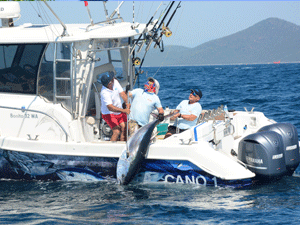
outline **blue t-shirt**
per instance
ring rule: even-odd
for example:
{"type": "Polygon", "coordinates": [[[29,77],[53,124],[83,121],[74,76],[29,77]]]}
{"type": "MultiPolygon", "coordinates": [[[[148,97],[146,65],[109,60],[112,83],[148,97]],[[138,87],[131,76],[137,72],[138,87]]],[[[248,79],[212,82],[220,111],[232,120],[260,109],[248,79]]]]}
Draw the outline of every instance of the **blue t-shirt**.
{"type": "Polygon", "coordinates": [[[138,88],[131,91],[133,97],[133,101],[131,105],[131,108],[130,119],[135,120],[139,125],[143,126],[149,123],[149,120],[150,114],[154,109],[163,107],[162,106],[159,97],[155,94],[146,92],[142,89],[138,88]]]}
{"type": "Polygon", "coordinates": [[[179,110],[182,115],[190,115],[192,114],[196,116],[197,117],[196,119],[192,121],[188,121],[181,118],[177,118],[177,119],[175,122],[174,126],[177,126],[181,129],[188,129],[193,126],[196,125],[197,121],[198,118],[201,113],[202,109],[201,104],[197,102],[193,104],[189,104],[189,100],[183,100],[177,107],[176,109],[179,110]],[[176,124],[178,123],[178,125],[176,124]],[[176,122],[177,120],[177,123],[176,122]]]}

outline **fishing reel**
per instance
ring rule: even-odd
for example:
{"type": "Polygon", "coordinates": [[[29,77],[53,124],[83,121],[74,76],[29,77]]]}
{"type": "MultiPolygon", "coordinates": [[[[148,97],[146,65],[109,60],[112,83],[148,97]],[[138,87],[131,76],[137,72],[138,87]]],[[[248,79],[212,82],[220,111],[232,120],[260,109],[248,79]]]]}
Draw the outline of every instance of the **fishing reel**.
{"type": "Polygon", "coordinates": [[[162,28],[162,34],[166,36],[166,37],[170,37],[172,35],[172,31],[167,27],[163,25],[162,28]]]}
{"type": "Polygon", "coordinates": [[[139,66],[141,63],[141,59],[139,57],[135,57],[134,59],[133,57],[133,63],[135,66],[139,66]]]}

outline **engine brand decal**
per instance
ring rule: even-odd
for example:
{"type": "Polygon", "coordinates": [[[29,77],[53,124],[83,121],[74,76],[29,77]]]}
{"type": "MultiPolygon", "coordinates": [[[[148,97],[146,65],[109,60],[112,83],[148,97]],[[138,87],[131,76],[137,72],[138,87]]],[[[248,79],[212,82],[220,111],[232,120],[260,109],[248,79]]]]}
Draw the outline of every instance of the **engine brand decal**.
{"type": "Polygon", "coordinates": [[[288,146],[286,147],[286,151],[288,151],[293,150],[297,148],[297,145],[291,145],[293,146],[288,146]]]}
{"type": "Polygon", "coordinates": [[[279,159],[283,157],[283,156],[282,152],[281,154],[274,155],[273,154],[272,159],[279,159]]]}
{"type": "Polygon", "coordinates": [[[252,158],[248,156],[246,156],[246,160],[249,162],[260,164],[263,164],[263,160],[262,159],[258,159],[252,158]]]}

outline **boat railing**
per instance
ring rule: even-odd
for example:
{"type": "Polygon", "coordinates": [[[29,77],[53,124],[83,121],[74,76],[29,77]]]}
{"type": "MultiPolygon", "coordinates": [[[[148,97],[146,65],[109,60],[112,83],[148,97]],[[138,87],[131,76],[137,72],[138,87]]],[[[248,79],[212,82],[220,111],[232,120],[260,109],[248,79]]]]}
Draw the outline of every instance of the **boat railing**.
{"type": "Polygon", "coordinates": [[[116,18],[110,19],[103,21],[91,24],[87,26],[86,31],[87,32],[88,32],[90,27],[94,26],[95,25],[104,24],[108,23],[106,24],[112,23],[119,19],[123,22],[124,22],[123,18],[121,16],[120,18],[116,18]]]}
{"type": "Polygon", "coordinates": [[[66,137],[66,142],[68,142],[68,134],[64,128],[59,121],[58,122],[55,118],[48,114],[44,112],[38,110],[28,109],[20,108],[12,107],[4,106],[0,106],[0,108],[15,110],[18,110],[24,112],[33,112],[42,114],[50,118],[61,128],[64,133],[66,137]]]}
{"type": "MultiPolygon", "coordinates": [[[[90,52],[100,52],[104,50],[109,51],[107,50],[111,50],[124,49],[129,47],[127,46],[115,46],[117,47],[104,48],[100,48],[87,50],[90,52]]],[[[118,62],[121,62],[121,60],[118,60],[118,62]]],[[[115,59],[114,61],[116,61],[115,59]]]]}

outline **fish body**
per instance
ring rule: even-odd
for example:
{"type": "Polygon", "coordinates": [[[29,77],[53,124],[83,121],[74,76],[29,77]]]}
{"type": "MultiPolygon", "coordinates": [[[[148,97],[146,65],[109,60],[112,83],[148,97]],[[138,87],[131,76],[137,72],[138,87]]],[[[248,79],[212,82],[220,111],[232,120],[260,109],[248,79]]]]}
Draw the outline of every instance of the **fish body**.
{"type": "Polygon", "coordinates": [[[54,167],[54,163],[46,161],[27,161],[21,162],[23,161],[18,161],[18,165],[19,165],[21,170],[28,174],[29,174],[34,177],[37,176],[41,176],[54,173],[56,170],[54,167]]]}
{"type": "Polygon", "coordinates": [[[137,173],[138,173],[142,163],[149,148],[150,143],[153,131],[156,126],[160,121],[157,119],[139,129],[129,140],[127,144],[128,148],[127,147],[123,150],[118,162],[117,167],[117,180],[119,184],[127,185],[131,182],[137,173]]]}
{"type": "Polygon", "coordinates": [[[61,180],[68,181],[81,181],[88,182],[99,181],[104,180],[104,177],[88,169],[76,168],[67,168],[65,169],[57,170],[56,173],[61,180]]]}

